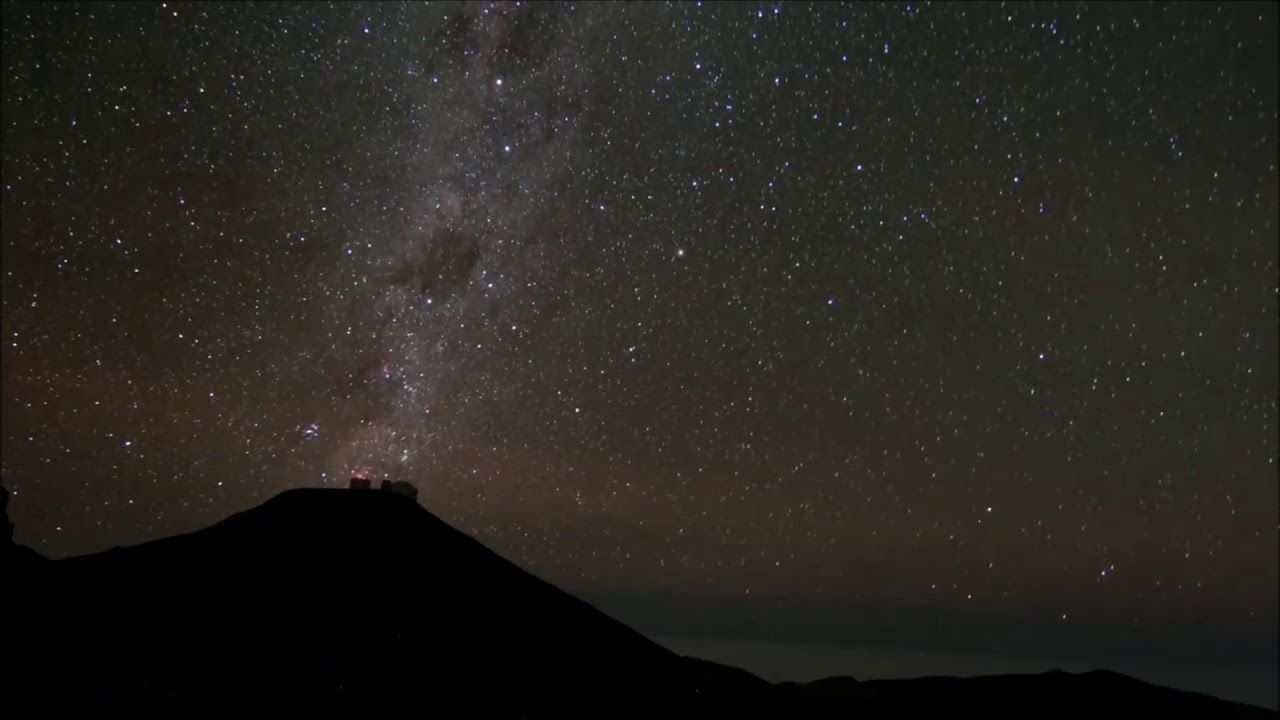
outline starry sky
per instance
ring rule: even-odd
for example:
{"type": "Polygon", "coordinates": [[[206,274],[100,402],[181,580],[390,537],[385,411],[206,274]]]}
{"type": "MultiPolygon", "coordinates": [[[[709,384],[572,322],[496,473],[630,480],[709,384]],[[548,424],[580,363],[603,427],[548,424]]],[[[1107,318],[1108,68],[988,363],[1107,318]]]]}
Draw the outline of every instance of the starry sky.
{"type": "Polygon", "coordinates": [[[1019,618],[1018,626],[1087,637],[1208,627],[1228,658],[1275,665],[1277,586],[1277,10],[1275,4],[683,4],[5,4],[3,8],[3,469],[18,541],[56,558],[193,531],[295,486],[344,486],[352,474],[416,482],[430,510],[554,583],[620,608],[648,596],[690,603],[649,623],[761,603],[796,616],[844,617],[869,608],[914,608],[915,618],[1019,618]]]}

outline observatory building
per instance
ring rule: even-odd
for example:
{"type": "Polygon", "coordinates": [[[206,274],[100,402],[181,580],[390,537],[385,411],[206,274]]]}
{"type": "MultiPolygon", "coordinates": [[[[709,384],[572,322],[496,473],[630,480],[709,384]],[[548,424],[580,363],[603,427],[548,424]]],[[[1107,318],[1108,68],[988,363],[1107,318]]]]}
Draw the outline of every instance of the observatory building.
{"type": "MultiPolygon", "coordinates": [[[[379,491],[394,493],[408,498],[416,502],[418,498],[418,490],[416,486],[406,481],[400,481],[382,480],[379,486],[379,491]]],[[[366,478],[354,477],[350,479],[349,488],[353,490],[372,490],[372,481],[366,478]]]]}

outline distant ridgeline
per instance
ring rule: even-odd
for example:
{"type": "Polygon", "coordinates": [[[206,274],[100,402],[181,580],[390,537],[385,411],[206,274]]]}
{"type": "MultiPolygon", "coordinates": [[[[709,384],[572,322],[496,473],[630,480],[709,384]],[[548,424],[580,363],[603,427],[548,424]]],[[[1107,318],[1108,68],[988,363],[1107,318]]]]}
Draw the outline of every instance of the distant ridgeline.
{"type": "MultiPolygon", "coordinates": [[[[418,499],[418,489],[411,483],[404,481],[392,481],[383,479],[378,487],[382,491],[392,492],[410,498],[416,502],[418,499]]],[[[372,480],[367,478],[352,477],[350,480],[349,488],[353,490],[368,490],[372,489],[372,480]]]]}

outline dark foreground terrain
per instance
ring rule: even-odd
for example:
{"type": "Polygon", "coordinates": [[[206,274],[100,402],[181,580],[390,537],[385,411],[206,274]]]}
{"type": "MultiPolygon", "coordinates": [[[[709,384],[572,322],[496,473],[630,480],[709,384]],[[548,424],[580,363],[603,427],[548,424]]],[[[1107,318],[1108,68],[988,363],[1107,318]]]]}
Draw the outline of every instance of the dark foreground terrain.
{"type": "Polygon", "coordinates": [[[3,701],[11,708],[198,712],[222,707],[240,712],[276,709],[365,715],[393,711],[441,717],[602,717],[675,715],[855,718],[941,713],[984,716],[1069,717],[1140,713],[1142,717],[1276,717],[1272,712],[1151,685],[1110,672],[858,682],[850,678],[772,685],[744,671],[674,654],[588,605],[527,573],[441,521],[410,499],[386,491],[294,490],[197,533],[55,562],[10,544],[3,549],[3,701]]]}

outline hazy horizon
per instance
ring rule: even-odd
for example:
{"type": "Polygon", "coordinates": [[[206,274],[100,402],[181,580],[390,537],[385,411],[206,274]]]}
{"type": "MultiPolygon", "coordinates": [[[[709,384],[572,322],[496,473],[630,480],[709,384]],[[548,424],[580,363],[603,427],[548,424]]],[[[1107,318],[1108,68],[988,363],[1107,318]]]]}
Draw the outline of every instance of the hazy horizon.
{"type": "Polygon", "coordinates": [[[1055,670],[1077,673],[1098,669],[1115,671],[1157,685],[1206,694],[1228,700],[1275,710],[1280,708],[1277,698],[1277,667],[1276,663],[1227,668],[1209,664],[1201,667],[1097,662],[1084,659],[994,654],[873,645],[862,647],[844,644],[793,643],[694,637],[654,637],[650,638],[674,652],[743,668],[771,682],[808,682],[826,677],[849,676],[859,680],[904,679],[938,676],[971,677],[983,675],[1040,673],[1055,670]]]}

